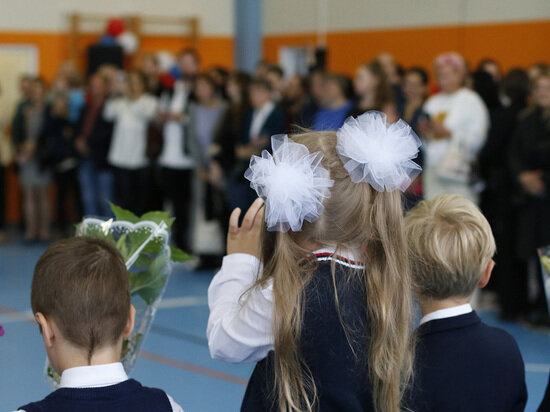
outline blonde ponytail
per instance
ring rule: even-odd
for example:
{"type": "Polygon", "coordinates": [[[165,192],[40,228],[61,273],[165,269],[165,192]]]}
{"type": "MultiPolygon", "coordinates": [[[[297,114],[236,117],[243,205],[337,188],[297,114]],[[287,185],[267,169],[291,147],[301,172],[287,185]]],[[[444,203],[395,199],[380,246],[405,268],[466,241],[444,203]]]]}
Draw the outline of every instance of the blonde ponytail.
{"type": "MultiPolygon", "coordinates": [[[[368,316],[369,339],[364,343],[368,359],[366,371],[372,385],[372,397],[375,410],[382,412],[399,412],[404,389],[412,374],[411,319],[412,292],[403,225],[401,193],[376,192],[366,183],[352,183],[336,151],[336,134],[331,132],[297,134],[291,138],[297,142],[306,145],[311,152],[321,151],[325,154],[322,162],[334,181],[331,197],[324,202],[325,213],[314,223],[305,222],[300,233],[264,232],[262,241],[264,270],[256,285],[265,284],[269,279],[273,279],[274,313],[273,320],[274,340],[275,399],[280,411],[314,411],[317,400],[317,393],[314,378],[301,359],[300,340],[302,329],[304,291],[316,268],[316,260],[303,259],[310,253],[301,246],[299,239],[321,246],[333,246],[337,249],[362,249],[363,271],[350,270],[348,278],[361,276],[366,293],[365,304],[368,316]]],[[[350,347],[353,352],[358,352],[356,348],[350,347]]],[[[335,300],[338,307],[338,295],[335,300]]]]}
{"type": "Polygon", "coordinates": [[[412,288],[405,242],[400,192],[377,192],[374,196],[371,212],[372,236],[365,248],[364,260],[368,266],[364,277],[366,285],[370,334],[370,344],[368,349],[369,371],[370,380],[373,386],[373,400],[376,411],[399,412],[404,389],[412,374],[411,332],[411,324],[410,320],[412,304],[411,292],[412,288]]]}

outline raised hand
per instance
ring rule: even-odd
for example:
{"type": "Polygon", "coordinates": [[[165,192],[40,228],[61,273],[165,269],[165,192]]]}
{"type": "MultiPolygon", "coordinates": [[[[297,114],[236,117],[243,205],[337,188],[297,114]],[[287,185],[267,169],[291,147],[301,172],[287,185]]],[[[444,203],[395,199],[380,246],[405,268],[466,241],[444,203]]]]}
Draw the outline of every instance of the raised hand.
{"type": "Polygon", "coordinates": [[[227,240],[227,254],[244,253],[252,255],[260,258],[260,238],[262,226],[264,223],[264,202],[261,198],[257,198],[253,203],[245,214],[243,221],[239,228],[239,217],[241,213],[241,208],[234,209],[230,216],[227,240]]]}

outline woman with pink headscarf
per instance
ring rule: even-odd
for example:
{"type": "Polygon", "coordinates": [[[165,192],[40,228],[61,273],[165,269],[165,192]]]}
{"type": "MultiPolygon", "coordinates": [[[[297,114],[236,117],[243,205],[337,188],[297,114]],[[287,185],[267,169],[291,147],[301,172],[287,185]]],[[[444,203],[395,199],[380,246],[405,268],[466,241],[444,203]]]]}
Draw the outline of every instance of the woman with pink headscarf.
{"type": "Polygon", "coordinates": [[[424,111],[428,117],[418,125],[424,141],[423,149],[425,157],[423,178],[424,196],[426,200],[445,193],[461,195],[477,203],[478,195],[471,183],[471,166],[484,144],[489,126],[489,119],[488,112],[481,98],[473,91],[464,86],[467,70],[466,63],[460,54],[452,52],[439,55],[434,62],[434,68],[440,92],[429,98],[424,105],[424,111]]]}

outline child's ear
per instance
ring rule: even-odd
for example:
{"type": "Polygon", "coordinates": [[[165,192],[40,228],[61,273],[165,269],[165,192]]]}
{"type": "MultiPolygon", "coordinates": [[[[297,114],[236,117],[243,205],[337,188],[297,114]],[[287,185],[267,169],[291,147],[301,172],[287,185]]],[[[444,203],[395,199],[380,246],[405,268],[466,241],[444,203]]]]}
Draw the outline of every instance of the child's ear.
{"type": "Polygon", "coordinates": [[[55,334],[54,329],[51,324],[51,319],[49,320],[42,312],[37,312],[35,315],[35,319],[39,326],[41,335],[43,339],[44,345],[48,348],[52,347],[55,340],[55,334]]]}
{"type": "Polygon", "coordinates": [[[480,288],[484,288],[488,283],[490,279],[493,270],[495,266],[495,262],[491,259],[487,265],[483,272],[480,280],[478,284],[479,289],[480,288]]]}
{"type": "Polygon", "coordinates": [[[125,328],[123,334],[123,338],[128,338],[132,332],[134,328],[135,318],[136,312],[135,308],[131,303],[130,308],[129,315],[126,327],[125,328]]]}

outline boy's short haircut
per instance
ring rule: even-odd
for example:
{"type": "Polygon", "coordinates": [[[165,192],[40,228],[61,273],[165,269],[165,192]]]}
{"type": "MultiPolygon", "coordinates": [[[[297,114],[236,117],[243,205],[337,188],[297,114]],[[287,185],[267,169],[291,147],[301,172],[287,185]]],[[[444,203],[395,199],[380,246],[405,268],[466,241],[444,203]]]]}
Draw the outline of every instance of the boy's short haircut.
{"type": "Polygon", "coordinates": [[[454,195],[440,195],[431,200],[423,201],[409,212],[405,219],[405,228],[410,256],[413,278],[417,294],[421,297],[439,300],[454,297],[467,297],[472,294],[480,281],[480,277],[496,250],[495,241],[489,223],[478,208],[470,201],[462,197],[454,195]]]}
{"type": "Polygon", "coordinates": [[[116,343],[123,333],[129,317],[130,303],[129,285],[127,271],[123,258],[113,245],[101,239],[86,237],[77,237],[59,241],[49,247],[39,260],[35,268],[31,291],[31,305],[34,313],[39,312],[54,319],[63,336],[73,344],[87,350],[90,358],[95,348],[116,343]]]}

